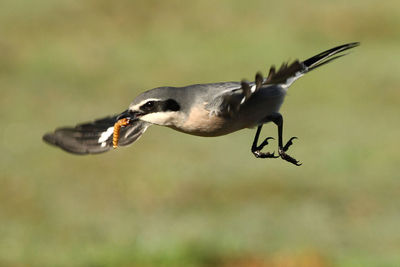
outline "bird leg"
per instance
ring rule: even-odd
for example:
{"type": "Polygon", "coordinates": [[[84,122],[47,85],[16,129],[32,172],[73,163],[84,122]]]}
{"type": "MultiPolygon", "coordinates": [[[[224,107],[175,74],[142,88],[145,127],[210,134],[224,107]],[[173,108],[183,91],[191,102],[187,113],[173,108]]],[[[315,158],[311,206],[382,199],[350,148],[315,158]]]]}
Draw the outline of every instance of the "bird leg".
{"type": "Polygon", "coordinates": [[[262,127],[262,125],[259,125],[257,129],[256,135],[255,135],[251,149],[252,153],[258,158],[276,158],[279,156],[275,156],[273,151],[272,153],[268,152],[264,153],[260,151],[268,144],[268,140],[273,139],[275,138],[271,137],[267,137],[260,145],[257,145],[259,137],[262,127]]]}
{"type": "Polygon", "coordinates": [[[268,116],[266,120],[274,122],[278,127],[278,143],[279,149],[278,151],[279,155],[282,159],[287,161],[297,166],[299,166],[302,164],[300,162],[286,153],[286,152],[293,143],[293,140],[298,138],[296,137],[291,137],[284,147],[283,144],[283,118],[281,114],[279,113],[275,113],[273,114],[268,116]]]}

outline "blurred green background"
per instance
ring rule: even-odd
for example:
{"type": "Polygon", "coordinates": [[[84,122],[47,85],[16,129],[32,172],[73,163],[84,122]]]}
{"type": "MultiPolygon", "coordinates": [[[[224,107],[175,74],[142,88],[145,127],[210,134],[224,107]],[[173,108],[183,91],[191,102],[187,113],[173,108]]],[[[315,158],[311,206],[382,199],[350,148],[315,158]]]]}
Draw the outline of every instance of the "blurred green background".
{"type": "MultiPolygon", "coordinates": [[[[400,55],[400,2],[367,0],[345,1],[177,1],[36,0],[1,0],[0,5],[0,221],[0,266],[400,266],[400,159],[399,155],[400,55]],[[270,65],[297,58],[304,59],[331,47],[353,41],[363,42],[350,55],[305,76],[292,86],[281,111],[285,119],[285,137],[299,136],[289,153],[303,162],[303,166],[297,167],[281,160],[258,160],[249,152],[255,130],[245,130],[220,138],[204,138],[185,135],[166,128],[154,126],[133,146],[94,156],[75,156],[49,146],[40,141],[42,134],[57,127],[87,121],[124,110],[135,96],[145,90],[164,85],[179,86],[197,83],[252,79],[257,70],[265,73],[270,65]]],[[[263,128],[263,136],[276,136],[276,129],[272,124],[263,128]]],[[[274,150],[277,144],[273,142],[269,149],[274,150]]]]}

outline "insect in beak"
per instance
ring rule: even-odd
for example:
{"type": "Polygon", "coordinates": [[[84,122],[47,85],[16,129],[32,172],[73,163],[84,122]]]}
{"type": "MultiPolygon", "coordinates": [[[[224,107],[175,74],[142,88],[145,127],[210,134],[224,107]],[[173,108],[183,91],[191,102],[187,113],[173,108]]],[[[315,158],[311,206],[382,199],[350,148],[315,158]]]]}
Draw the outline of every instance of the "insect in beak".
{"type": "Polygon", "coordinates": [[[113,138],[113,147],[114,149],[118,147],[119,136],[120,132],[120,128],[126,126],[130,124],[131,120],[128,118],[122,118],[118,120],[117,121],[114,125],[113,138]]]}
{"type": "Polygon", "coordinates": [[[118,147],[119,136],[121,127],[123,127],[127,126],[131,124],[135,121],[137,121],[139,116],[139,112],[135,112],[128,109],[121,113],[117,118],[117,120],[114,125],[113,138],[113,147],[114,149],[118,147]]]}

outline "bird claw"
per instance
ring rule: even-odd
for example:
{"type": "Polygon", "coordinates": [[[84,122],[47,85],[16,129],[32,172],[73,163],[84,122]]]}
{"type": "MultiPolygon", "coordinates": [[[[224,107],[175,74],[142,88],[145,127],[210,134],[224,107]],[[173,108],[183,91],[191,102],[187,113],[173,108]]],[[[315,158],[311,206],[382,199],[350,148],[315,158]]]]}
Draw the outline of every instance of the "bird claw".
{"type": "Polygon", "coordinates": [[[275,152],[269,153],[271,152],[268,152],[264,153],[258,150],[256,151],[254,151],[253,154],[254,154],[256,158],[277,158],[280,156],[275,156],[275,152]]]}
{"type": "Polygon", "coordinates": [[[282,149],[285,153],[289,148],[292,144],[293,146],[293,142],[291,142],[295,139],[298,139],[298,137],[294,137],[290,138],[288,142],[286,144],[282,149]]]}
{"type": "Polygon", "coordinates": [[[301,166],[302,164],[303,163],[299,163],[299,161],[287,154],[286,153],[284,150],[285,149],[279,149],[279,154],[282,159],[291,163],[297,166],[301,166]]]}
{"type": "Polygon", "coordinates": [[[272,137],[267,137],[261,144],[253,149],[252,150],[253,154],[258,158],[277,158],[280,156],[275,156],[275,152],[269,153],[271,152],[266,152],[264,153],[260,151],[263,149],[267,144],[268,146],[268,140],[274,140],[274,138],[272,137]]]}
{"type": "Polygon", "coordinates": [[[253,145],[252,152],[256,158],[276,158],[280,157],[284,160],[289,162],[297,166],[301,166],[302,164],[303,163],[299,163],[299,161],[287,154],[286,153],[286,152],[293,143],[294,138],[295,139],[299,139],[297,137],[293,137],[289,139],[289,140],[284,147],[279,148],[278,152],[279,156],[278,154],[276,157],[275,152],[269,153],[271,152],[266,152],[264,153],[260,151],[263,149],[267,144],[268,146],[268,140],[274,140],[274,138],[272,137],[267,137],[260,145],[255,147],[253,145]]]}
{"type": "Polygon", "coordinates": [[[257,148],[257,150],[262,150],[267,144],[268,146],[268,140],[276,140],[272,137],[267,137],[257,148]]]}

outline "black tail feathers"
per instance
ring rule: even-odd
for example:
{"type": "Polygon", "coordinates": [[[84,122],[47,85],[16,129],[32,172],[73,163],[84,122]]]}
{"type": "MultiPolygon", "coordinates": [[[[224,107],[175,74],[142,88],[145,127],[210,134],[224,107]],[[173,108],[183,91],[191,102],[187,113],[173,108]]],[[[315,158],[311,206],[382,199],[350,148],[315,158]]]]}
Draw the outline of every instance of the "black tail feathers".
{"type": "Polygon", "coordinates": [[[304,72],[308,72],[319,67],[347,54],[337,54],[342,52],[358,46],[361,44],[358,42],[352,42],[354,43],[350,43],[338,46],[323,52],[308,59],[302,62],[305,68],[306,68],[304,72]]]}
{"type": "Polygon", "coordinates": [[[289,85],[306,73],[330,62],[347,54],[338,54],[347,50],[355,47],[359,45],[359,42],[354,42],[332,48],[316,55],[302,62],[298,60],[293,61],[291,64],[283,63],[280,68],[276,70],[275,66],[271,66],[269,73],[263,84],[285,84],[289,85]]]}

